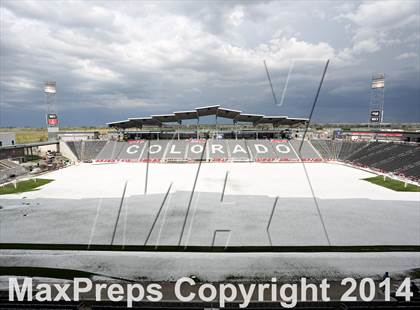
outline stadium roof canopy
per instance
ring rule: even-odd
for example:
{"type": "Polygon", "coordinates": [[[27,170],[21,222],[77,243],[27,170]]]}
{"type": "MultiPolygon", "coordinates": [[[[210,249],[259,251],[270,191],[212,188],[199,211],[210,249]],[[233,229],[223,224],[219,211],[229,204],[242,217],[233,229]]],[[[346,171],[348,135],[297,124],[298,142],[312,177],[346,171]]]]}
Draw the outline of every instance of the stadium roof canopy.
{"type": "Polygon", "coordinates": [[[309,119],[305,118],[287,118],[283,120],[281,125],[294,125],[308,122],[309,119]]]}
{"type": "Polygon", "coordinates": [[[241,114],[241,111],[234,110],[223,108],[218,108],[217,114],[218,116],[223,118],[234,119],[240,114],[241,114]]]}
{"type": "Polygon", "coordinates": [[[128,121],[134,123],[136,128],[140,128],[144,126],[159,126],[159,128],[162,124],[161,122],[151,117],[144,117],[140,118],[129,118],[128,121]]]}
{"type": "Polygon", "coordinates": [[[253,114],[245,114],[241,113],[235,117],[234,121],[237,122],[251,122],[255,124],[258,121],[264,117],[263,115],[253,114]]]}
{"type": "Polygon", "coordinates": [[[119,121],[108,123],[107,122],[108,127],[115,128],[117,128],[124,129],[137,127],[136,124],[136,122],[129,120],[125,120],[123,121],[119,121]]]}
{"type": "Polygon", "coordinates": [[[293,125],[306,123],[309,120],[305,118],[290,118],[286,116],[266,116],[258,114],[246,114],[241,111],[223,108],[218,105],[211,106],[199,107],[193,110],[187,111],[178,111],[170,114],[152,115],[150,117],[130,118],[128,120],[106,123],[110,127],[119,129],[136,128],[141,128],[144,126],[150,126],[161,127],[166,123],[177,123],[182,124],[182,120],[188,120],[195,119],[198,121],[200,117],[212,115],[233,120],[234,123],[243,122],[253,123],[253,125],[266,124],[271,124],[275,127],[283,125],[293,125]]]}
{"type": "Polygon", "coordinates": [[[193,110],[195,111],[183,111],[173,112],[180,121],[190,119],[198,119],[198,116],[197,111],[193,110]]]}
{"type": "Polygon", "coordinates": [[[282,125],[283,121],[287,119],[287,116],[263,116],[262,118],[258,120],[258,124],[273,124],[273,126],[277,126],[282,125]]]}
{"type": "Polygon", "coordinates": [[[195,109],[197,112],[197,114],[199,117],[204,116],[213,115],[217,115],[218,110],[220,106],[221,105],[217,105],[213,106],[201,107],[195,109]]]}
{"type": "Polygon", "coordinates": [[[180,122],[180,119],[174,114],[165,114],[161,115],[151,115],[152,118],[162,123],[168,122],[169,123],[176,122],[180,122]]]}

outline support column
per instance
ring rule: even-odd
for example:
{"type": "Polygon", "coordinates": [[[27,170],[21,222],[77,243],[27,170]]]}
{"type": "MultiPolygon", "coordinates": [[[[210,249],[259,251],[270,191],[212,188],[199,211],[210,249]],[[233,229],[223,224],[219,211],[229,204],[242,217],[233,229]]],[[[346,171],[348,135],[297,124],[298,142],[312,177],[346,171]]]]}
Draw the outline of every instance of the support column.
{"type": "Polygon", "coordinates": [[[216,134],[218,137],[218,114],[216,110],[215,119],[215,124],[216,134]]]}

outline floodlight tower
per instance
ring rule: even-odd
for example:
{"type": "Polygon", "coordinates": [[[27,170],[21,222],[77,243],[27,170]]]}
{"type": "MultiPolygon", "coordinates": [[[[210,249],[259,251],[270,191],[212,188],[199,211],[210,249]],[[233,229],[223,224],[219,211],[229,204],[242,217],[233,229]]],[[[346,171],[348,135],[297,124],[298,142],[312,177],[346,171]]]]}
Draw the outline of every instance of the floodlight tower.
{"type": "Polygon", "coordinates": [[[372,76],[371,88],[370,103],[369,107],[370,119],[369,123],[372,125],[376,125],[380,126],[383,121],[384,107],[384,101],[385,79],[385,73],[377,73],[372,76]]]}
{"type": "Polygon", "coordinates": [[[56,82],[46,81],[48,82],[44,82],[44,89],[46,108],[46,122],[48,134],[48,140],[52,140],[56,139],[59,129],[59,125],[57,113],[56,108],[56,92],[57,94],[56,86],[56,82]]]}

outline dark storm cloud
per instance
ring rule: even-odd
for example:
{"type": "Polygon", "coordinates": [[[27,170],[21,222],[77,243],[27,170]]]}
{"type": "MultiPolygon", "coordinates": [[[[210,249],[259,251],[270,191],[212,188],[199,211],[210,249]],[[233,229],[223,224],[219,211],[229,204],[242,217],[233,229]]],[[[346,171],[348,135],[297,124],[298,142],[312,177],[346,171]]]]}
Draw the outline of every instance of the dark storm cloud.
{"type": "Polygon", "coordinates": [[[418,60],[419,26],[419,2],[341,2],[215,1],[200,2],[192,1],[144,2],[132,1],[107,2],[23,1],[1,1],[1,67],[0,126],[42,126],[45,108],[41,84],[46,80],[56,81],[58,86],[58,107],[63,125],[99,125],[122,118],[182,110],[209,104],[219,104],[249,112],[306,117],[326,58],[332,59],[316,115],[318,121],[366,121],[369,98],[369,86],[371,74],[379,71],[387,73],[386,117],[393,121],[416,121],[417,104],[419,100],[419,64],[418,60]],[[283,106],[274,106],[263,65],[263,59],[267,60],[278,96],[281,96],[291,64],[293,68],[283,106]]]}

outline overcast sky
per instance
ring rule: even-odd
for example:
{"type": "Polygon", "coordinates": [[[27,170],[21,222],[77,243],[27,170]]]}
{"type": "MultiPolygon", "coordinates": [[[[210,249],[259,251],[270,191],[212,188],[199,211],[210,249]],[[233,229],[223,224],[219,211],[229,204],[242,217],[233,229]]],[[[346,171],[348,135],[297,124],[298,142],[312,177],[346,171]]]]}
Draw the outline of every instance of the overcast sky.
{"type": "Polygon", "coordinates": [[[367,122],[370,96],[370,82],[373,72],[386,73],[385,104],[385,122],[420,122],[419,30],[420,24],[420,1],[322,1],[226,1],[220,2],[156,1],[152,2],[136,1],[79,2],[59,1],[1,1],[1,63],[0,126],[44,126],[46,109],[43,91],[43,80],[57,81],[57,108],[62,126],[89,125],[103,125],[107,122],[216,104],[250,113],[307,117],[326,60],[330,58],[330,64],[314,117],[317,122],[367,122]],[[274,104],[264,67],[263,60],[267,62],[281,107],[274,104]]]}

